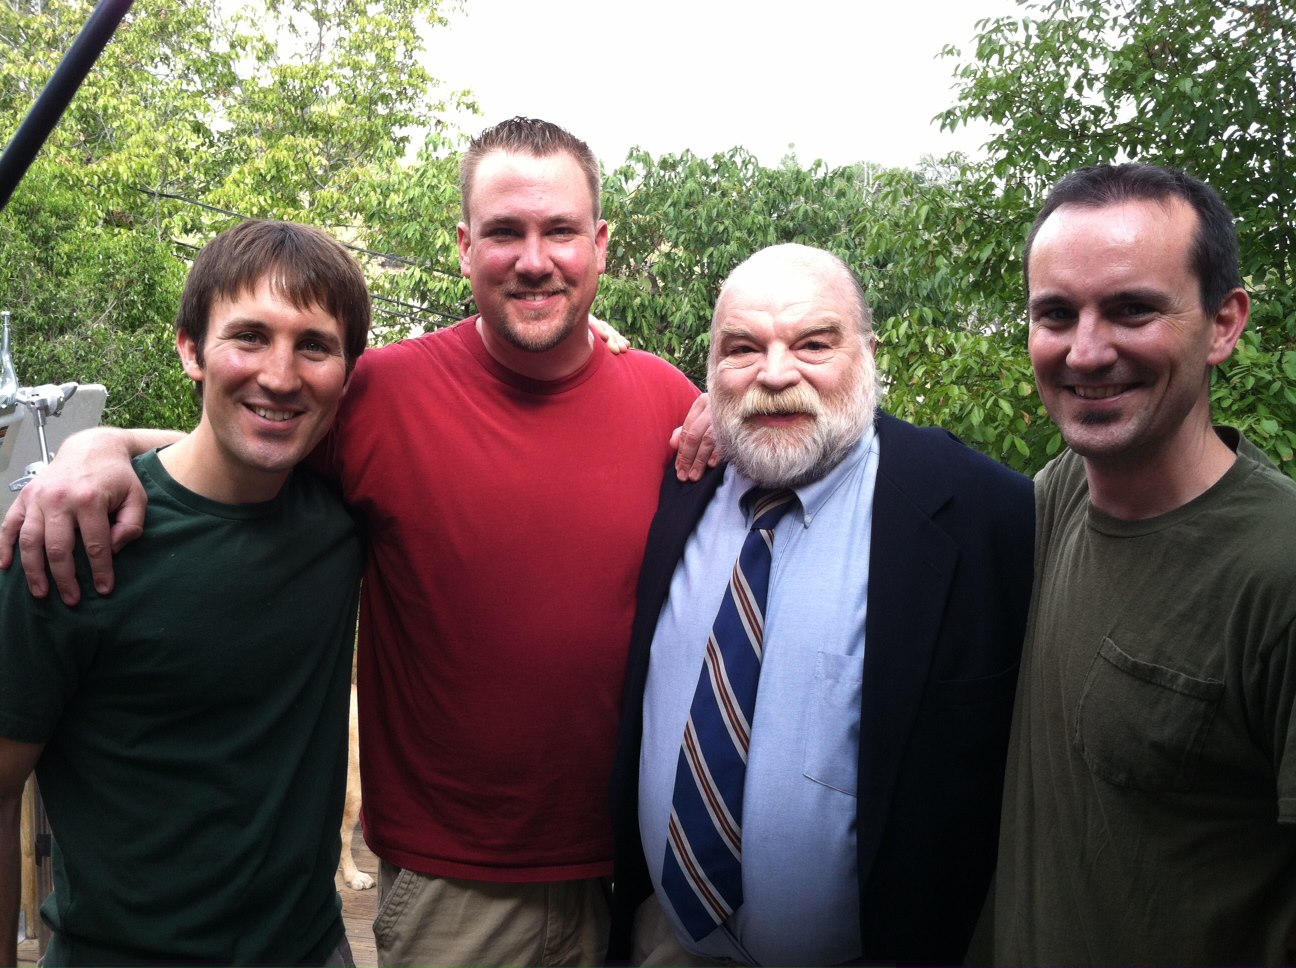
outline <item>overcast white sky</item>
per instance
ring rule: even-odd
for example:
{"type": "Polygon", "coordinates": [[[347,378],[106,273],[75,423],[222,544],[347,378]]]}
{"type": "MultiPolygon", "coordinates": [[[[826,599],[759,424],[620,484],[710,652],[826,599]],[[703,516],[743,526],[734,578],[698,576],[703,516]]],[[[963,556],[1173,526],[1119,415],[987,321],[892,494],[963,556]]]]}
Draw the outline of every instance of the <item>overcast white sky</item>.
{"type": "Polygon", "coordinates": [[[463,12],[450,14],[450,26],[431,32],[429,69],[452,88],[472,88],[485,115],[462,120],[469,133],[519,113],[555,121],[589,142],[608,168],[620,163],[635,144],[656,155],[688,149],[704,155],[742,144],[767,165],[777,164],[792,144],[802,165],[819,158],[834,166],[865,160],[891,166],[913,166],[925,154],[941,155],[955,148],[975,155],[988,130],[941,133],[930,118],[952,104],[953,59],[936,59],[944,44],[954,44],[969,56],[976,21],[1019,11],[1014,0],[543,0],[466,0],[463,12]]]}

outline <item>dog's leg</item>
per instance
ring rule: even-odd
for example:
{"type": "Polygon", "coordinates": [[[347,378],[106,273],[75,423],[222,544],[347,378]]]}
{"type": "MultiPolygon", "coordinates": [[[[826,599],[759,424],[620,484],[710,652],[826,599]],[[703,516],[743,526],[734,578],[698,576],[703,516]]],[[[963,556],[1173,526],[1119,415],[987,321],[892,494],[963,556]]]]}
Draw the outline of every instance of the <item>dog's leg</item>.
{"type": "Polygon", "coordinates": [[[356,868],[352,850],[352,838],[360,816],[362,802],[360,781],[357,702],[356,686],[351,685],[348,769],[344,812],[341,830],[341,870],[344,882],[353,890],[366,890],[375,887],[374,877],[356,868]]]}

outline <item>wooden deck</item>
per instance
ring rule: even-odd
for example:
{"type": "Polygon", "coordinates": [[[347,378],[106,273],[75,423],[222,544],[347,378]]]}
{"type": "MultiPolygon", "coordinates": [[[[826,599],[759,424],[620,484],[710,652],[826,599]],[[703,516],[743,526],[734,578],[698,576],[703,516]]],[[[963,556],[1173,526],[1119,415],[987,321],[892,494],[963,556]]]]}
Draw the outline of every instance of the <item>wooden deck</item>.
{"type": "MultiPolygon", "coordinates": [[[[343,903],[343,910],[347,933],[358,968],[370,968],[377,965],[376,953],[372,930],[372,923],[376,916],[378,890],[354,891],[347,887],[338,875],[336,881],[343,903]]],[[[353,841],[354,856],[358,868],[377,878],[378,861],[365,845],[358,826],[353,841]]],[[[20,943],[18,950],[18,965],[23,966],[35,966],[38,956],[38,948],[36,939],[20,943]]]]}
{"type": "MultiPolygon", "coordinates": [[[[347,935],[350,943],[357,968],[371,968],[378,964],[372,926],[377,914],[378,888],[362,891],[355,891],[346,886],[338,874],[336,881],[343,903],[343,911],[347,935]]],[[[358,868],[378,879],[378,860],[365,844],[358,824],[353,837],[353,855],[358,868]]]]}

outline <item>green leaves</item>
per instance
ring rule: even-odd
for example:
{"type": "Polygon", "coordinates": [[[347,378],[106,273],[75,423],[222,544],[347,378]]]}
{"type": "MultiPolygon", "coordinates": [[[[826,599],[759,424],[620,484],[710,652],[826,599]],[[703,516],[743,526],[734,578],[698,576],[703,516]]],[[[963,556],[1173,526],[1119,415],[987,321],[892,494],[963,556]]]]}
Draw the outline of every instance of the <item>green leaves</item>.
{"type": "MultiPolygon", "coordinates": [[[[1020,0],[1020,16],[981,20],[966,55],[947,47],[959,102],[934,119],[945,130],[982,120],[994,125],[986,160],[926,159],[912,171],[799,164],[794,156],[769,169],[740,147],[709,157],[634,151],[604,178],[605,212],[612,227],[608,267],[594,311],[703,382],[712,306],[725,275],[758,248],[793,240],[831,249],[859,273],[873,306],[888,409],[910,420],[947,427],[986,452],[1027,472],[1036,470],[1063,445],[1035,394],[1026,345],[1020,248],[1045,191],[1078,165],[1130,159],[1179,165],[1215,185],[1238,217],[1243,273],[1254,296],[1252,324],[1233,358],[1220,367],[1211,394],[1218,419],[1240,426],[1296,475],[1296,161],[1296,7],[1262,0],[1020,0]]],[[[239,4],[151,0],[136,5],[0,221],[0,306],[15,311],[20,376],[26,382],[95,378],[110,385],[110,420],[121,423],[184,424],[197,412],[171,349],[171,325],[187,255],[240,214],[293,218],[324,226],[360,249],[375,298],[375,340],[389,341],[471,313],[470,289],[459,273],[454,227],[459,219],[457,135],[443,120],[456,105],[471,109],[470,94],[443,92],[420,59],[423,32],[441,25],[438,0],[268,0],[239,4]]],[[[91,10],[82,0],[46,0],[38,5],[0,3],[0,141],[15,128],[91,10]]]]}
{"type": "MultiPolygon", "coordinates": [[[[107,420],[123,424],[188,426],[198,410],[174,352],[172,324],[187,263],[194,250],[239,216],[289,218],[324,226],[343,240],[370,249],[369,231],[391,209],[412,221],[432,217],[440,229],[455,222],[433,207],[414,212],[428,197],[403,162],[411,144],[439,151],[447,144],[441,115],[466,99],[443,94],[421,61],[422,32],[441,23],[437,0],[271,0],[258,4],[151,0],[134,5],[0,220],[0,307],[13,311],[18,375],[26,383],[90,380],[109,385],[107,420]]],[[[0,4],[0,143],[17,127],[94,6],[80,0],[45,0],[38,4],[0,4]]],[[[411,328],[411,308],[390,300],[376,299],[377,332],[401,336],[411,328]]],[[[389,292],[391,272],[378,260],[369,266],[377,296],[389,292]]]]}
{"type": "MultiPolygon", "coordinates": [[[[980,22],[971,57],[954,69],[958,103],[938,116],[941,126],[949,129],[981,119],[997,125],[981,181],[986,219],[994,219],[994,237],[1005,240],[1010,227],[1028,224],[1048,188],[1065,173],[1082,165],[1125,160],[1171,164],[1204,179],[1221,193],[1237,217],[1243,275],[1255,297],[1251,328],[1233,359],[1220,367],[1211,397],[1218,420],[1241,426],[1296,476],[1292,455],[1296,421],[1284,362],[1296,344],[1296,166],[1291,161],[1296,144],[1296,8],[1289,4],[1227,0],[1018,0],[1026,15],[980,22]]],[[[969,165],[950,187],[954,195],[968,198],[981,176],[969,165]]],[[[961,60],[960,51],[948,47],[944,56],[961,60]]]]}

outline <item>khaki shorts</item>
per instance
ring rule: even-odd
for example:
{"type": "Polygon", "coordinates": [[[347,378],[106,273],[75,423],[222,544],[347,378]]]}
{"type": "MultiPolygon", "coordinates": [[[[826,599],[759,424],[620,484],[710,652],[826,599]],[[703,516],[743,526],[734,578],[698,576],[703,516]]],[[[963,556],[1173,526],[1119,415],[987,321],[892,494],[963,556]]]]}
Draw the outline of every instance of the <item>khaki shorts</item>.
{"type": "Polygon", "coordinates": [[[380,860],[379,878],[380,896],[378,913],[373,926],[380,966],[455,965],[534,965],[541,966],[596,965],[604,960],[608,940],[609,918],[605,880],[601,878],[539,883],[498,883],[434,877],[403,869],[380,860]]]}

